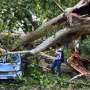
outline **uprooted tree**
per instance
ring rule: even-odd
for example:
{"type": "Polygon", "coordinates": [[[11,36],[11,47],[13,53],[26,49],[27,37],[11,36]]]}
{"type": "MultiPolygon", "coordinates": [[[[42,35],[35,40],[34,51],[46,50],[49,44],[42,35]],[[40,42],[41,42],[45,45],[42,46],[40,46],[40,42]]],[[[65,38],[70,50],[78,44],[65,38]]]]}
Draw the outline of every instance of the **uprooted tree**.
{"type": "Polygon", "coordinates": [[[46,49],[46,48],[50,46],[55,45],[55,43],[59,43],[61,45],[65,45],[63,44],[68,43],[76,39],[81,36],[89,33],[90,32],[89,30],[90,26],[89,28],[90,16],[89,18],[90,12],[90,1],[88,0],[79,0],[81,1],[74,6],[66,9],[63,13],[52,19],[44,23],[38,28],[36,30],[29,33],[24,34],[20,36],[20,40],[18,44],[19,45],[17,46],[22,45],[26,43],[30,44],[35,41],[43,37],[49,33],[55,30],[57,30],[57,32],[53,35],[50,37],[49,37],[39,45],[37,46],[35,47],[37,48],[32,49],[30,52],[34,54],[41,51],[46,49]],[[63,26],[64,26],[64,28],[60,28],[63,26]]]}
{"type": "Polygon", "coordinates": [[[90,15],[89,17],[90,13],[90,1],[88,0],[81,0],[78,4],[73,7],[67,8],[65,11],[65,12],[58,16],[45,23],[38,28],[34,31],[27,34],[23,37],[22,38],[21,43],[31,42],[29,43],[36,41],[34,40],[38,40],[40,38],[45,36],[45,34],[46,36],[48,32],[51,32],[55,30],[58,30],[55,34],[48,38],[35,48],[31,50],[31,53],[35,54],[36,53],[46,49],[48,47],[58,42],[61,46],[62,45],[66,43],[68,43],[74,40],[83,35],[88,34],[90,33],[90,15]],[[61,29],[61,25],[64,25],[65,27],[66,28],[61,29]]]}

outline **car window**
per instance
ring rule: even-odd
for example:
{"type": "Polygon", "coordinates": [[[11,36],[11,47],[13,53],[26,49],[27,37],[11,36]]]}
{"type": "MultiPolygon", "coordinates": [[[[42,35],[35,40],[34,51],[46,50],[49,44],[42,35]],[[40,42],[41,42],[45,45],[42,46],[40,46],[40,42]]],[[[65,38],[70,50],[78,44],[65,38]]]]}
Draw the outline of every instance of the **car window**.
{"type": "Polygon", "coordinates": [[[21,58],[19,54],[11,54],[13,55],[1,56],[0,59],[0,63],[17,63],[21,61],[21,58]]]}

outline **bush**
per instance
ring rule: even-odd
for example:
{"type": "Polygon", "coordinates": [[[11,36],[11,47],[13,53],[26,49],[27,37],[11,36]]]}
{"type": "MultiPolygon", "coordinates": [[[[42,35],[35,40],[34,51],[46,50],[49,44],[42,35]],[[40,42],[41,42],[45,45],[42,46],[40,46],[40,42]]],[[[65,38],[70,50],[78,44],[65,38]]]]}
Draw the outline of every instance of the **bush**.
{"type": "Polygon", "coordinates": [[[87,36],[83,41],[81,45],[81,50],[82,54],[89,55],[90,53],[90,36],[87,36]]]}

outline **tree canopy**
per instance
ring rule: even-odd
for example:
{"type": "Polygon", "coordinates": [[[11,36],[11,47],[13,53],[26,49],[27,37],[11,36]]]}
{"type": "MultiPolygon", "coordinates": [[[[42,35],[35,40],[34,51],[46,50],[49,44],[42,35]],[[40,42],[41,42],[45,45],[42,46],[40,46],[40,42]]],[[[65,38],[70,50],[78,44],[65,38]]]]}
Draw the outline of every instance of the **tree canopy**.
{"type": "MultiPolygon", "coordinates": [[[[4,1],[0,1],[0,31],[5,30],[11,30],[17,27],[22,27],[26,32],[28,31],[32,31],[32,27],[34,27],[35,30],[41,23],[42,23],[58,15],[62,12],[59,8],[55,3],[54,0],[43,0],[45,1],[39,0],[12,0],[14,1],[10,0],[2,0],[4,1]]],[[[64,10],[66,8],[72,6],[79,0],[55,0],[59,5],[60,3],[60,7],[61,5],[64,10]]]]}

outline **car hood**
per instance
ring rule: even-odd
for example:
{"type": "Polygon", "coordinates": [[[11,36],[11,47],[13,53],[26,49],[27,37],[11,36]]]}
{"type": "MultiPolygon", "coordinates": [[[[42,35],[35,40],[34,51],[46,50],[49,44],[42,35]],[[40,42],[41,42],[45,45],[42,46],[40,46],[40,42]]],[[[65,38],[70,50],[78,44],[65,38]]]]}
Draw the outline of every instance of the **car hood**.
{"type": "Polygon", "coordinates": [[[8,63],[0,63],[0,72],[4,72],[15,71],[15,69],[13,65],[8,63]]]}

